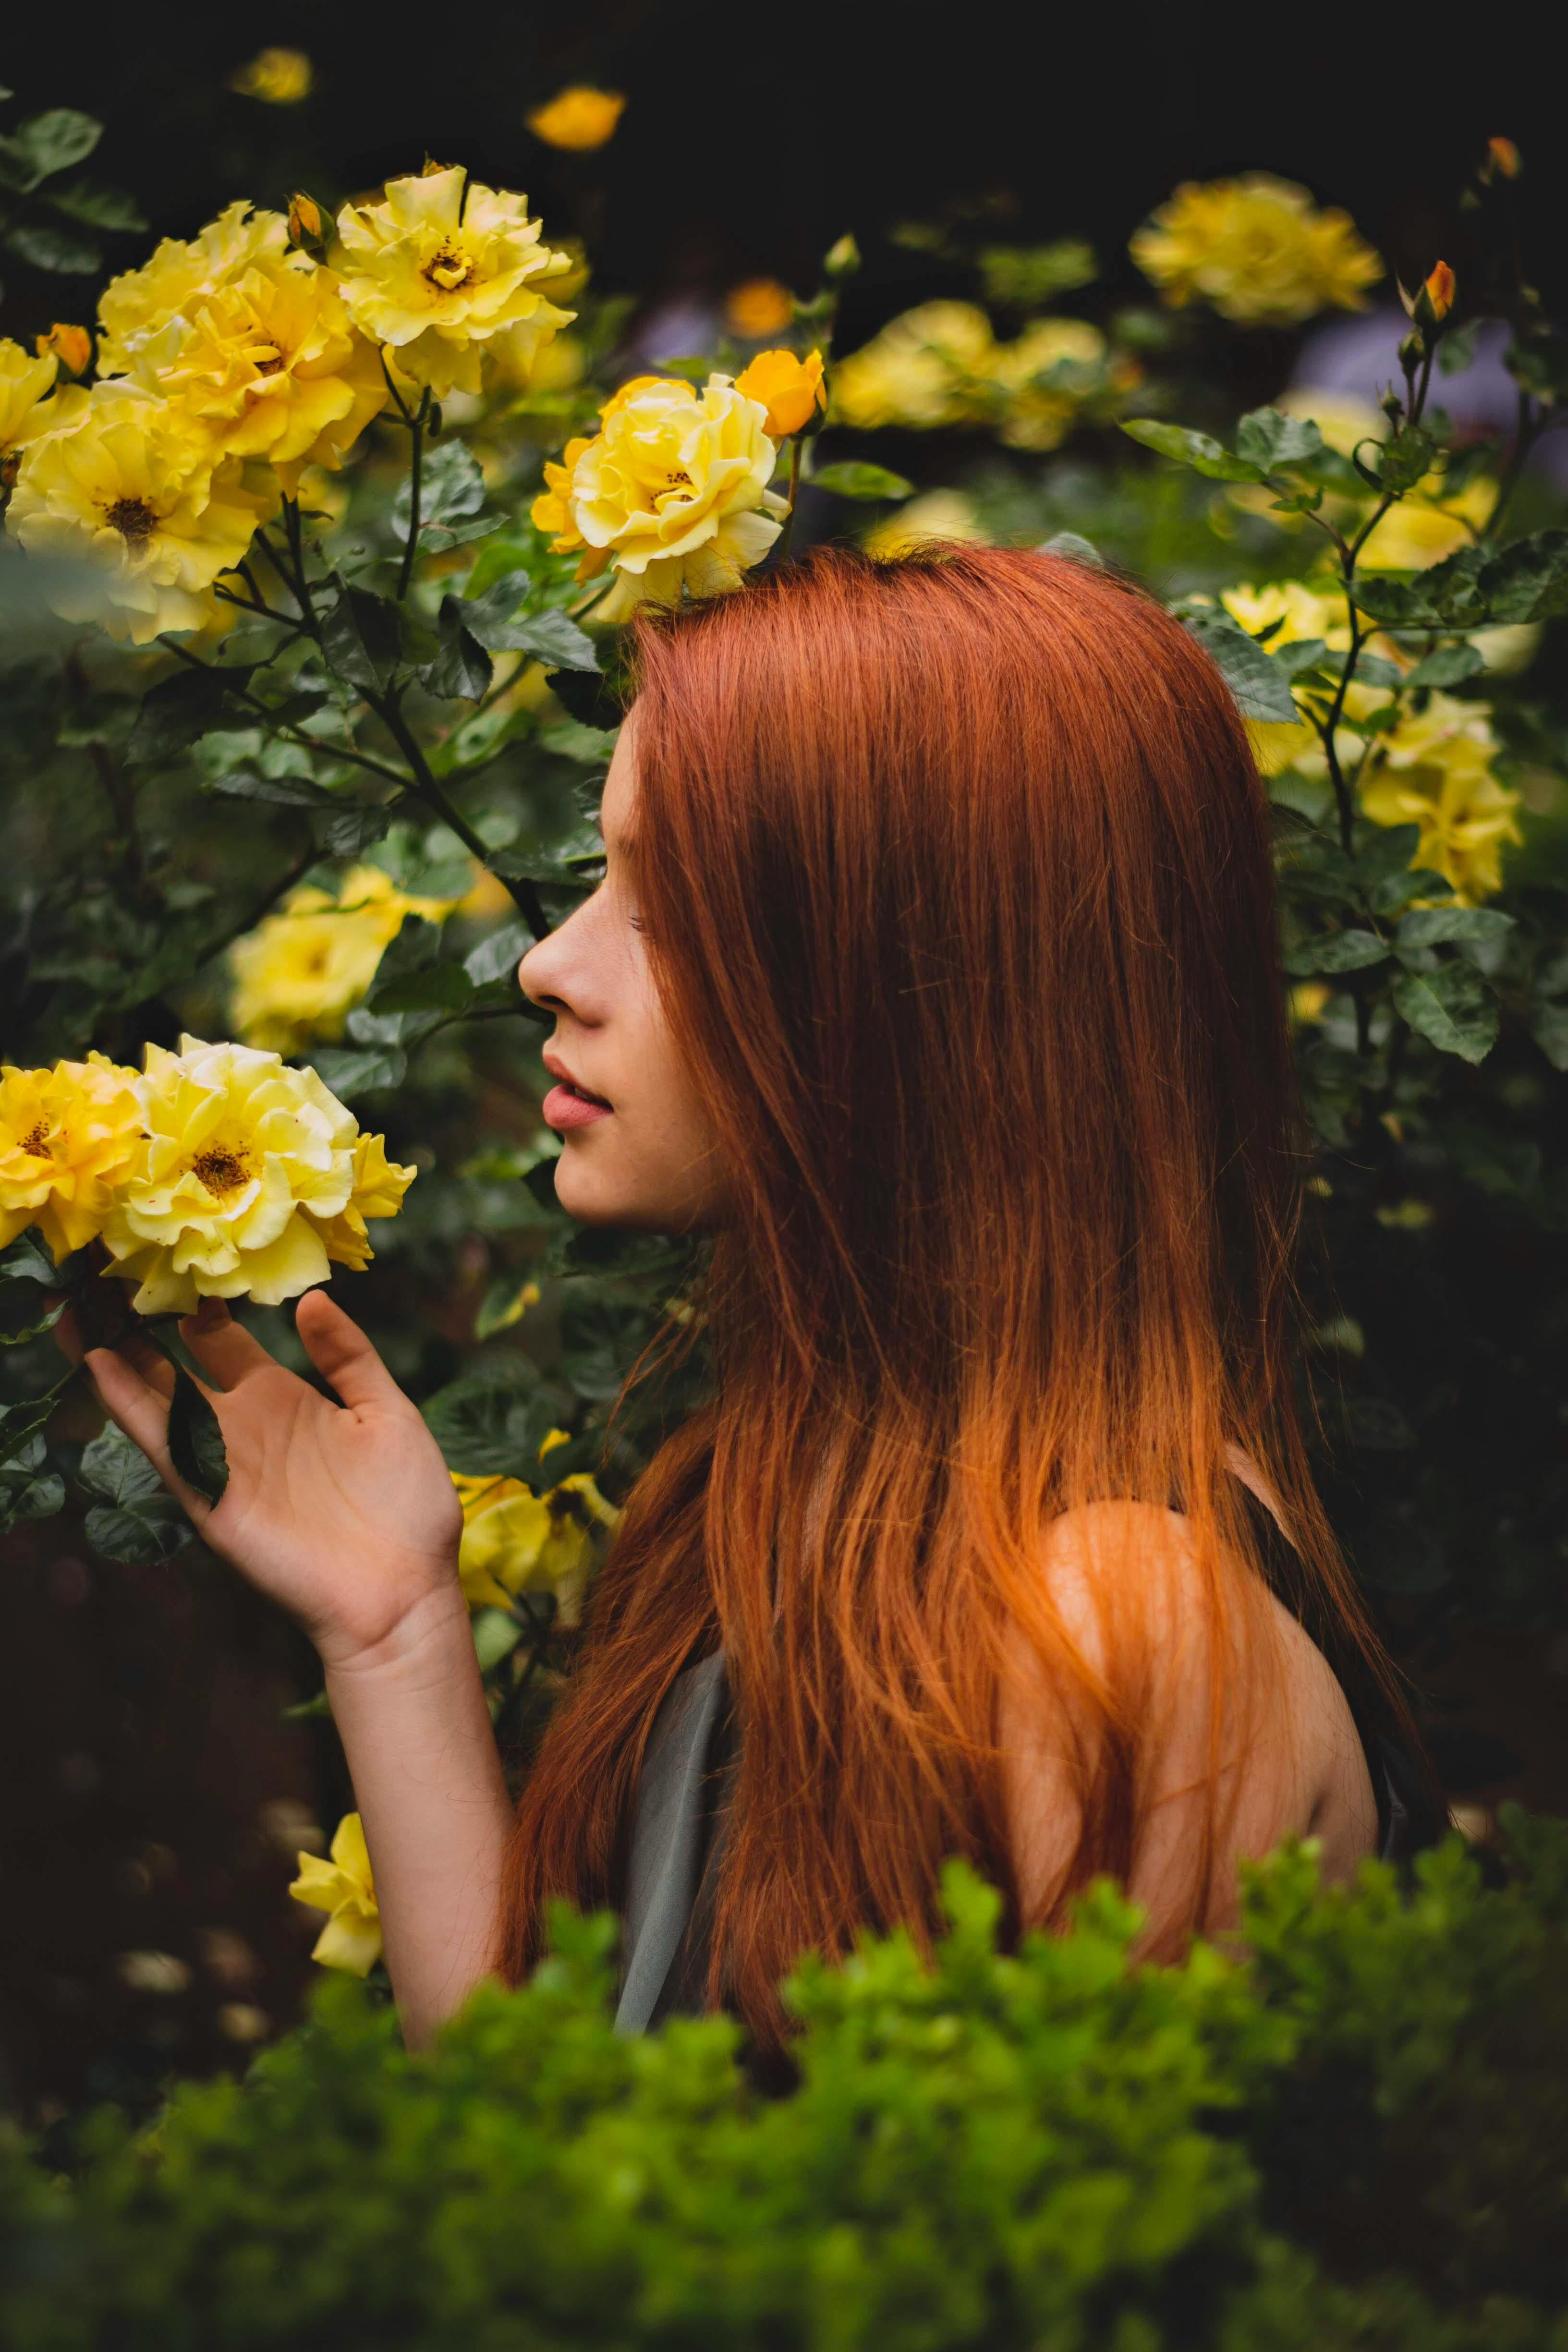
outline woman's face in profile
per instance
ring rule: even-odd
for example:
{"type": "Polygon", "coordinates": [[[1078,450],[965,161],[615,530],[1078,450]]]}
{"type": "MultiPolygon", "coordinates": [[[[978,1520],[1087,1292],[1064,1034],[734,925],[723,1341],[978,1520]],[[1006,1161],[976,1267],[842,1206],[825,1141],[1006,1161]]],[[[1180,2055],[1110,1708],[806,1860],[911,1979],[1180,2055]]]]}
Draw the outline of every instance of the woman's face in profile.
{"type": "Polygon", "coordinates": [[[705,1230],[716,1221],[721,1199],[717,1143],[679,1056],[649,969],[637,893],[635,714],[623,725],[603,797],[601,821],[606,856],[605,877],[589,898],[521,959],[518,981],[527,997],[556,1018],[542,1059],[556,1082],[543,1102],[543,1118],[563,1139],[555,1187],[563,1208],[582,1223],[673,1234],[705,1230]]]}

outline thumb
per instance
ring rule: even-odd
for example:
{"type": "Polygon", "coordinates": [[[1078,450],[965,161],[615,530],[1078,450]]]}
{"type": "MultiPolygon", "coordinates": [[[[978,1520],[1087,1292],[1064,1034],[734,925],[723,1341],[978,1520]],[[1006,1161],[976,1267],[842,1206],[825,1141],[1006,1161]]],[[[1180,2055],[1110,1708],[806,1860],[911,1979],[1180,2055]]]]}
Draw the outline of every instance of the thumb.
{"type": "Polygon", "coordinates": [[[315,1369],[329,1382],[347,1409],[404,1402],[402,1391],[364,1333],[325,1291],[314,1288],[300,1298],[296,1314],[296,1330],[315,1369]]]}

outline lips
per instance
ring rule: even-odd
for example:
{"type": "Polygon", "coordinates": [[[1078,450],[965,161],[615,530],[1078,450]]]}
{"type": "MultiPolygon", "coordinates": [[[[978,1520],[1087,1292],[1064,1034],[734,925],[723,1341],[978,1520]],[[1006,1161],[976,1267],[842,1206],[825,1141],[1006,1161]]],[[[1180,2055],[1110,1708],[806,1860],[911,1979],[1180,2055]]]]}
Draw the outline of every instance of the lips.
{"type": "Polygon", "coordinates": [[[605,1109],[614,1108],[607,1099],[589,1089],[574,1076],[554,1047],[546,1047],[541,1055],[544,1066],[560,1083],[560,1087],[570,1096],[605,1109]]]}

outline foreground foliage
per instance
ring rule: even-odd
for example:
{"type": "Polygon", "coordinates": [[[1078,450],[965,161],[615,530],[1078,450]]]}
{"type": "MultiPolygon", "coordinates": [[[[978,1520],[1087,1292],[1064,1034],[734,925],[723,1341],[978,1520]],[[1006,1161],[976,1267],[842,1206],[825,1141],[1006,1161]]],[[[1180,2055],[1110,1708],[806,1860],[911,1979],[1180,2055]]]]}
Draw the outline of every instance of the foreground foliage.
{"type": "Polygon", "coordinates": [[[1423,1859],[1406,1893],[1384,1865],[1368,1864],[1354,1893],[1319,1894],[1310,1852],[1285,1850],[1255,1874],[1246,1906],[1247,1965],[1199,1946],[1179,1969],[1127,1967],[1137,1916],[1103,1886],[1085,1900],[1070,1934],[997,1953],[997,1898],[958,1864],[945,1882],[950,1931],[928,1969],[901,1935],[866,1943],[842,1970],[808,1962],[793,1980],[800,2081],[782,2097],[750,2082],[729,2019],[674,2021],[654,2038],[618,2041],[608,2024],[614,1922],[558,1917],[555,1955],[518,1994],[484,1987],[426,2057],[404,2053],[392,2012],[342,1978],[323,1986],[310,2021],[237,2081],[179,2087],[161,2122],[137,2139],[106,2116],[89,2128],[82,2179],[48,2184],[17,2147],[5,2159],[5,2332],[16,2352],[191,2347],[803,2346],[937,2352],[939,2347],[1558,2347],[1568,2341],[1568,1831],[1511,1817],[1506,1882],[1489,1885],[1458,1841],[1423,1859]]]}

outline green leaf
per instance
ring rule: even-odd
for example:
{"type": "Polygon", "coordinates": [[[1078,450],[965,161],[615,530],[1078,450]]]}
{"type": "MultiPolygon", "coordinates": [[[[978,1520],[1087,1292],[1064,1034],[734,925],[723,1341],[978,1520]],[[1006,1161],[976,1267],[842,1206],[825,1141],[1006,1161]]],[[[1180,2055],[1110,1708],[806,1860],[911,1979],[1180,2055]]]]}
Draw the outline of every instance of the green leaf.
{"type": "Polygon", "coordinates": [[[203,791],[210,796],[230,797],[277,805],[315,807],[334,805],[334,796],[307,777],[295,775],[270,776],[247,767],[240,767],[204,782],[203,791]]]}
{"type": "Polygon", "coordinates": [[[1321,453],[1324,446],[1318,425],[1310,419],[1301,419],[1268,406],[1244,415],[1237,425],[1236,437],[1237,457],[1264,472],[1289,466],[1312,463],[1321,453]]]}
{"type": "Polygon", "coordinates": [[[29,1438],[0,1471],[0,1534],[7,1533],[21,1523],[54,1516],[63,1507],[66,1489],[61,1476],[47,1470],[45,1442],[41,1432],[29,1438]]]}
{"type": "Polygon", "coordinates": [[[1486,563],[1479,575],[1477,590],[1490,622],[1500,625],[1517,624],[1568,613],[1568,528],[1558,527],[1515,541],[1486,563]]]}
{"type": "Polygon", "coordinates": [[[189,1520],[139,1448],[110,1423],[83,1451],[78,1476],[95,1507],[88,1511],[85,1528],[89,1542],[106,1558],[130,1565],[153,1565],[172,1556],[191,1538],[189,1520]]]}
{"type": "Polygon", "coordinates": [[[1289,677],[1271,655],[1242,628],[1223,607],[1187,607],[1179,614],[1184,624],[1219,667],[1244,717],[1261,721],[1295,722],[1300,718],[1290,691],[1289,677]]]}
{"type": "Polygon", "coordinates": [[[1568,1001],[1559,998],[1539,998],[1532,1003],[1530,1018],[1530,1034],[1555,1069],[1568,1072],[1568,1001]]]}
{"type": "Polygon", "coordinates": [[[1411,910],[1402,918],[1394,936],[1395,952],[1426,949],[1439,943],[1454,945],[1463,952],[1489,959],[1516,927],[1513,917],[1496,909],[1453,905],[1411,910]]]}
{"type": "Polygon", "coordinates": [[[0,1466],[7,1465],[21,1459],[30,1442],[41,1433],[53,1412],[58,1400],[52,1393],[41,1398],[23,1401],[0,1409],[0,1466]]]}
{"type": "Polygon", "coordinates": [[[385,836],[395,820],[395,805],[356,802],[343,797],[331,807],[317,810],[315,820],[315,836],[322,850],[332,856],[355,857],[385,836]]]}
{"type": "Polygon", "coordinates": [[[1421,426],[1405,425],[1382,444],[1374,463],[1384,491],[1401,495],[1414,488],[1430,471],[1438,451],[1434,436],[1421,426]]]}
{"type": "Polygon", "coordinates": [[[1105,559],[1091,541],[1071,531],[1062,530],[1041,544],[1037,551],[1104,568],[1105,559]]]}
{"type": "Polygon", "coordinates": [[[515,1324],[524,1310],[524,1294],[533,1284],[533,1276],[507,1273],[497,1277],[489,1286],[475,1318],[474,1334],[476,1340],[481,1341],[515,1324]]]}
{"type": "Polygon", "coordinates": [[[511,569],[492,583],[483,593],[466,599],[461,605],[462,618],[472,637],[490,652],[523,649],[522,621],[517,617],[517,609],[529,591],[531,577],[526,570],[511,569]]]}
{"type": "Polygon", "coordinates": [[[1439,648],[1421,660],[1404,677],[1404,685],[1409,689],[1449,687],[1482,671],[1485,667],[1482,656],[1473,645],[1466,643],[1439,648]]]}
{"type": "Polygon", "coordinates": [[[510,1656],[522,1638],[523,1630],[520,1622],[508,1612],[493,1607],[476,1611],[469,1623],[480,1673],[488,1672],[510,1656]]]}
{"type": "Polygon", "coordinates": [[[1384,961],[1389,951],[1386,943],[1371,931],[1352,928],[1333,932],[1300,943],[1284,957],[1285,969],[1292,974],[1334,973],[1369,968],[1384,961]]]}
{"type": "Polygon", "coordinates": [[[308,1058],[326,1087],[339,1099],[347,1102],[363,1094],[401,1086],[406,1074],[407,1055],[397,1045],[356,1050],[342,1048],[319,1048],[308,1058]]]}
{"type": "Polygon", "coordinates": [[[552,610],[531,615],[517,627],[521,649],[529,651],[544,663],[573,671],[596,672],[601,668],[594,646],[584,632],[563,613],[552,610]]]}
{"type": "Polygon", "coordinates": [[[57,274],[90,275],[100,268],[103,257],[100,247],[92,239],[73,231],[45,223],[21,223],[7,232],[5,241],[8,250],[33,268],[57,274]]]}
{"type": "Polygon", "coordinates": [[[1361,611],[1394,627],[1439,627],[1455,625],[1478,625],[1486,615],[1476,584],[1486,561],[1484,551],[1471,545],[1406,580],[1389,573],[1356,573],[1352,599],[1361,611]]]}
{"type": "Polygon", "coordinates": [[[1059,294],[1091,284],[1099,274],[1095,249],[1084,240],[1067,237],[1036,247],[989,247],[981,249],[976,257],[986,302],[1029,311],[1041,308],[1059,294]]]}
{"type": "Polygon", "coordinates": [[[392,601],[349,585],[339,573],[332,575],[338,596],[322,621],[321,648],[328,668],[348,684],[370,694],[384,688],[396,667],[401,647],[397,606],[392,601]]]}
{"type": "Polygon", "coordinates": [[[171,761],[204,734],[223,725],[244,725],[245,714],[237,712],[230,695],[247,687],[253,666],[241,665],[229,668],[183,668],[150,689],[143,698],[126,743],[124,757],[130,765],[153,765],[171,761]]]}
{"type": "Polygon", "coordinates": [[[489,689],[494,669],[489,656],[465,624],[469,607],[453,594],[442,599],[439,620],[439,652],[420,672],[427,692],[440,699],[466,698],[478,702],[489,689]]]}
{"type": "MultiPolygon", "coordinates": [[[[425,455],[421,488],[421,526],[450,525],[479,512],[485,496],[482,474],[470,448],[460,439],[446,439],[425,455]]],[[[397,537],[405,538],[411,519],[412,472],[405,479],[394,500],[391,520],[397,537]]]]}
{"type": "Polygon", "coordinates": [[[465,1009],[473,995],[473,985],[461,963],[448,960],[378,982],[365,1006],[378,1015],[426,1012],[453,1013],[465,1009]]]}
{"type": "Polygon", "coordinates": [[[48,192],[45,200],[51,208],[84,224],[115,233],[145,233],[150,224],[132,197],[120,190],[100,188],[85,179],[48,192]]]}
{"type": "Polygon", "coordinates": [[[616,748],[618,731],[584,725],[574,719],[567,719],[542,729],[538,739],[542,749],[586,764],[607,767],[616,748]]]}
{"type": "Polygon", "coordinates": [[[1393,983],[1394,1007],[1409,1025],[1440,1050],[1475,1065],[1483,1060],[1497,1038],[1500,1009],[1492,993],[1468,962],[1456,961],[1441,964],[1434,972],[1403,972],[1393,983]]]}
{"type": "Polygon", "coordinates": [[[37,185],[42,180],[84,158],[97,147],[103,127],[89,116],[70,109],[54,109],[27,119],[0,142],[0,167],[10,184],[26,193],[37,185]]]}
{"type": "Polygon", "coordinates": [[[846,461],[826,465],[811,475],[809,487],[856,501],[900,500],[912,496],[914,486],[906,478],[880,466],[863,461],[846,461]]]}
{"type": "Polygon", "coordinates": [[[1208,478],[1258,482],[1267,479],[1263,468],[1226,451],[1220,443],[1193,429],[1148,418],[1122,419],[1120,429],[1149,449],[1188,467],[1208,478]]]}
{"type": "Polygon", "coordinates": [[[535,942],[532,932],[520,920],[508,922],[481,940],[465,958],[462,968],[476,989],[502,979],[510,981],[521,958],[535,942]]]}
{"type": "Polygon", "coordinates": [[[229,1474],[226,1454],[217,1414],[202,1390],[183,1366],[176,1366],[168,1424],[168,1442],[172,1465],[186,1484],[216,1506],[226,1490],[229,1474]]]}
{"type": "Polygon", "coordinates": [[[1478,318],[1468,320],[1463,327],[1447,329],[1439,343],[1436,356],[1439,372],[1447,377],[1466,372],[1473,363],[1476,356],[1479,333],[1483,320],[1478,318]]]}
{"type": "Polygon", "coordinates": [[[426,1401],[421,1411],[450,1468],[468,1475],[517,1475],[526,1479],[562,1400],[553,1385],[546,1388],[530,1359],[513,1353],[501,1361],[449,1384],[426,1401]]]}
{"type": "Polygon", "coordinates": [[[52,1259],[47,1251],[34,1242],[29,1232],[26,1231],[0,1253],[0,1282],[27,1281],[47,1287],[55,1286],[58,1277],[52,1259]]]}

